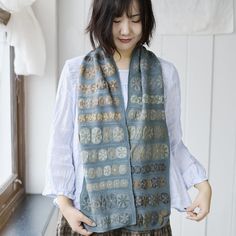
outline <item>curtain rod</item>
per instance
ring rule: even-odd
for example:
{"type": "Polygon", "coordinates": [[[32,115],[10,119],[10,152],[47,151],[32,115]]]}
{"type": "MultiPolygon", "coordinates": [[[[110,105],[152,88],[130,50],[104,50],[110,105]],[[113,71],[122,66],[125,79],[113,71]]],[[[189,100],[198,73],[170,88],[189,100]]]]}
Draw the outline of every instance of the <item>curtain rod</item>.
{"type": "Polygon", "coordinates": [[[6,11],[1,8],[0,9],[0,23],[4,24],[5,26],[7,24],[10,18],[11,14],[10,13],[6,11]]]}

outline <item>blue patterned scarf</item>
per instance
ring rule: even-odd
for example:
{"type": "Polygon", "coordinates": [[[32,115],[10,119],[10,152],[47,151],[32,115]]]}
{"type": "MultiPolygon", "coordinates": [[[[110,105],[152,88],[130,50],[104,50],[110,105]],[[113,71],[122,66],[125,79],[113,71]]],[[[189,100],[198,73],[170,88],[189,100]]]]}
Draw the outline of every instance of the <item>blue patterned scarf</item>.
{"type": "Polygon", "coordinates": [[[119,228],[125,228],[130,230],[141,231],[160,228],[168,223],[170,211],[169,166],[170,147],[164,107],[164,88],[161,64],[157,57],[142,46],[135,49],[132,54],[129,70],[128,85],[128,104],[125,110],[118,70],[112,57],[106,55],[101,48],[97,48],[86,55],[82,63],[78,85],[78,113],[80,154],[83,161],[84,177],[82,190],[80,198],[81,211],[95,222],[98,226],[92,227],[85,225],[88,230],[94,232],[104,232],[119,228]]]}

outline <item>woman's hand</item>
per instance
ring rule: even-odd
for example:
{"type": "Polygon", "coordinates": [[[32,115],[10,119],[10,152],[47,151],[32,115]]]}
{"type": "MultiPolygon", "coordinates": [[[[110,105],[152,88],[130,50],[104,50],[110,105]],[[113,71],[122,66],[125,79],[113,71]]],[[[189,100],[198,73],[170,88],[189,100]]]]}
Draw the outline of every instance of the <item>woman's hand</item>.
{"type": "Polygon", "coordinates": [[[84,223],[90,226],[96,226],[96,224],[90,219],[74,207],[71,200],[64,196],[58,196],[57,198],[57,202],[61,211],[63,215],[66,219],[73,231],[75,231],[75,232],[85,236],[90,235],[93,233],[88,231],[84,228],[82,223],[84,223]]]}
{"type": "Polygon", "coordinates": [[[199,192],[197,196],[191,205],[187,208],[187,212],[188,216],[185,218],[197,221],[199,221],[205,218],[210,211],[210,205],[211,201],[212,191],[211,187],[208,181],[207,180],[193,186],[199,190],[199,192]],[[197,208],[199,208],[199,211],[193,211],[197,208]]]}

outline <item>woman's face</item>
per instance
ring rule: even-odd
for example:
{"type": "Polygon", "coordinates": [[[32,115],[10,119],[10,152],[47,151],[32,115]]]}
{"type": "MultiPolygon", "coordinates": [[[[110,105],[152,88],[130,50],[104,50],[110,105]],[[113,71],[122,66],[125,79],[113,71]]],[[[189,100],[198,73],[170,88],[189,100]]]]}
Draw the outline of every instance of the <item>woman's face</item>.
{"type": "Polygon", "coordinates": [[[140,17],[140,13],[139,6],[136,0],[134,0],[131,6],[131,13],[129,17],[125,12],[121,17],[119,17],[115,18],[113,22],[112,32],[114,44],[115,44],[117,50],[122,54],[131,54],[137,43],[138,43],[142,36],[142,23],[140,17]]]}

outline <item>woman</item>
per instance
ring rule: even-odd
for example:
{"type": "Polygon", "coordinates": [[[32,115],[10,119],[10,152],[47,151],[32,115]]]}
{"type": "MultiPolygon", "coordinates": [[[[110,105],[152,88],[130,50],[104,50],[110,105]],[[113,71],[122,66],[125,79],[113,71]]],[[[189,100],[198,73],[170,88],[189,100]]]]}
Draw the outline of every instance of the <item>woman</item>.
{"type": "Polygon", "coordinates": [[[67,61],[63,69],[58,89],[49,153],[47,184],[43,194],[56,197],[56,201],[61,213],[56,235],[125,235],[172,235],[169,218],[171,207],[188,212],[188,218],[197,221],[202,220],[208,213],[210,208],[211,190],[203,167],[189,152],[183,143],[180,122],[180,96],[178,75],[174,66],[169,62],[157,57],[142,45],[149,43],[155,25],[155,21],[150,0],[94,0],[92,15],[87,29],[94,49],[85,56],[72,59],[67,61]],[[200,191],[192,205],[186,191],[193,185],[200,191]],[[201,211],[196,212],[197,206],[201,211]]]}

